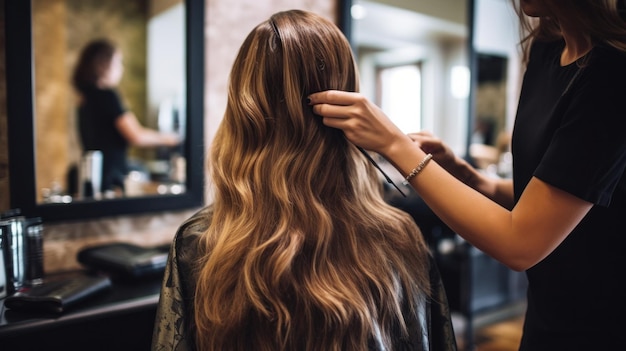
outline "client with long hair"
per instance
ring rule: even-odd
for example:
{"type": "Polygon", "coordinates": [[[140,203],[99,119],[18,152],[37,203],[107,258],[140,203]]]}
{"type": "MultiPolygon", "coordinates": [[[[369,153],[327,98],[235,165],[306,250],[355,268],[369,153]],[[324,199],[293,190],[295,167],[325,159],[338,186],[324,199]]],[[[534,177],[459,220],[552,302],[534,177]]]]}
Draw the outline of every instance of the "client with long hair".
{"type": "Polygon", "coordinates": [[[254,29],[245,40],[232,67],[226,112],[210,149],[209,168],[213,202],[181,226],[172,246],[162,288],[153,339],[153,350],[397,350],[455,350],[456,346],[446,298],[439,276],[419,228],[409,215],[385,203],[382,196],[382,182],[375,169],[339,129],[325,127],[305,100],[310,93],[331,89],[358,91],[358,77],[350,45],[339,29],[329,20],[308,12],[292,10],[277,13],[254,29]]]}

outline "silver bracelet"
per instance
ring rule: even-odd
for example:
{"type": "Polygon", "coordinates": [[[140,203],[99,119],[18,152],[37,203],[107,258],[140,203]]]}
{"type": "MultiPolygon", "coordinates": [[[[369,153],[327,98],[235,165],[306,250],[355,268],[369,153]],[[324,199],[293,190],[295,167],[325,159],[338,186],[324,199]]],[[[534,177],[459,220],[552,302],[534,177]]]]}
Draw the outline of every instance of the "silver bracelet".
{"type": "Polygon", "coordinates": [[[405,181],[407,183],[414,177],[421,172],[431,159],[432,159],[433,155],[429,153],[424,158],[410,173],[406,176],[405,181]]]}

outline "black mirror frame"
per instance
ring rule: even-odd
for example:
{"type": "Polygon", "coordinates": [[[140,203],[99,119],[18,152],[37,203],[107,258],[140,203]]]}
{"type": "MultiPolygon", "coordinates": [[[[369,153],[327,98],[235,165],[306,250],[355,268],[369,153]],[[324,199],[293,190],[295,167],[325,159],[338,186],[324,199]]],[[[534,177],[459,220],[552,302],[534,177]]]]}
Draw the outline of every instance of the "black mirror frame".
{"type": "Polygon", "coordinates": [[[32,6],[30,0],[11,1],[5,1],[6,67],[7,107],[8,126],[10,202],[11,208],[19,208],[24,216],[40,217],[46,222],[88,219],[92,218],[176,210],[200,207],[204,204],[204,34],[205,0],[185,0],[186,32],[187,119],[185,147],[187,160],[186,165],[187,181],[185,193],[178,195],[164,195],[96,201],[83,201],[79,203],[61,204],[39,204],[36,200],[35,173],[35,153],[33,73],[32,26],[32,6]]]}

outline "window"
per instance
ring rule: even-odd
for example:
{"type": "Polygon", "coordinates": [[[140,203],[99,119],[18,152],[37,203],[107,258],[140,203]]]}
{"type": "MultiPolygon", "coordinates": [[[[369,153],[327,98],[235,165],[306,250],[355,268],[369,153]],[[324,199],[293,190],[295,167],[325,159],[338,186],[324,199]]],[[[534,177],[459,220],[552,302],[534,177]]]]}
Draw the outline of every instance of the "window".
{"type": "Polygon", "coordinates": [[[411,65],[405,65],[381,68],[379,71],[379,89],[380,104],[381,108],[387,115],[402,131],[406,133],[418,131],[421,129],[421,79],[420,68],[416,63],[411,65]]]}

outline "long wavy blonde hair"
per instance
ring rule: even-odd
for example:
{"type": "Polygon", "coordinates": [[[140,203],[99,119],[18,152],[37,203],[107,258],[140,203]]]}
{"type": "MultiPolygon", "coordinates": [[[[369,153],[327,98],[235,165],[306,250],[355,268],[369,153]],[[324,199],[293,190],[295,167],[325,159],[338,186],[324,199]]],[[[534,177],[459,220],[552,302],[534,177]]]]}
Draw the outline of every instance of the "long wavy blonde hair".
{"type": "Polygon", "coordinates": [[[403,305],[413,312],[417,302],[429,293],[428,250],[417,226],[408,215],[386,204],[381,195],[381,183],[373,168],[339,130],[325,127],[306,102],[307,94],[328,89],[356,91],[358,80],[350,45],[339,29],[331,22],[315,14],[294,10],[275,14],[252,31],[242,45],[231,71],[227,108],[210,153],[209,166],[214,195],[211,223],[200,244],[206,254],[199,264],[195,303],[196,343],[203,350],[364,350],[375,335],[391,349],[391,332],[393,328],[407,335],[403,305]]]}

